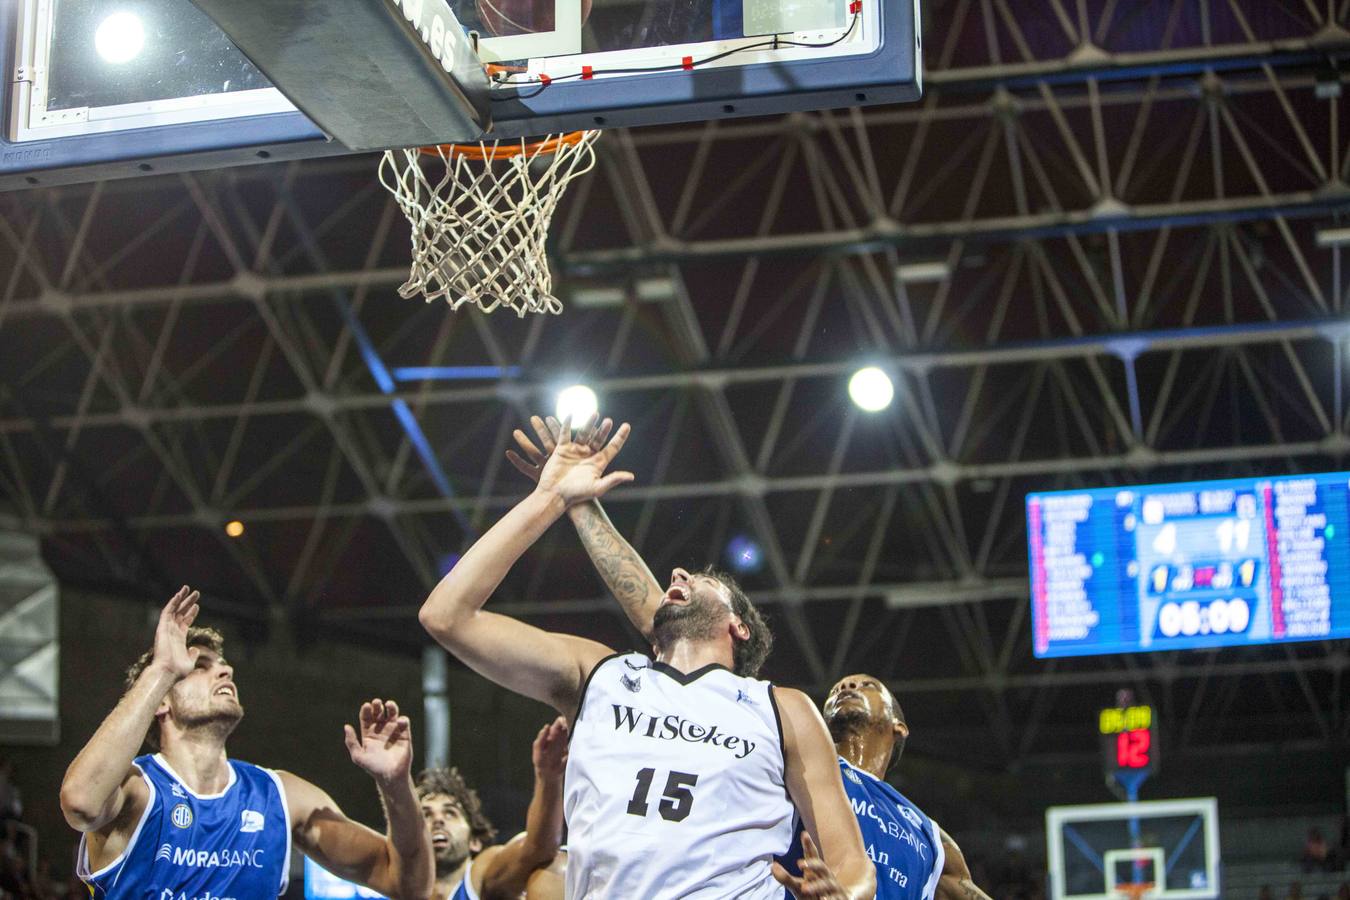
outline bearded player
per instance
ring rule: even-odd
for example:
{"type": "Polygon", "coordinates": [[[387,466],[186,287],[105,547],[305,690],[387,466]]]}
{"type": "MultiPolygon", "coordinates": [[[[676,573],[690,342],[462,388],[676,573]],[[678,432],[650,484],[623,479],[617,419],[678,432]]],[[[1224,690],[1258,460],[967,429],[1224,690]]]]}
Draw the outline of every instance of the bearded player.
{"type": "Polygon", "coordinates": [[[417,792],[422,813],[430,831],[436,866],[436,899],[445,900],[518,900],[536,871],[550,867],[561,841],[563,772],[566,766],[568,729],[562,717],[542,729],[532,745],[535,785],[524,832],[503,845],[488,846],[497,832],[484,813],[478,797],[455,768],[426,770],[418,777],[417,792]]]}
{"type": "Polygon", "coordinates": [[[753,678],[768,651],[770,633],[748,599],[729,579],[677,569],[653,625],[654,659],[638,653],[616,654],[599,643],[572,635],[549,632],[482,608],[514,564],[568,509],[633,478],[629,472],[604,473],[630,433],[626,424],[599,451],[590,449],[596,431],[593,416],[576,442],[565,422],[557,445],[543,465],[535,490],[478,539],[429,596],[418,617],[433,637],[471,668],[502,686],[551,705],[573,722],[564,800],[568,829],[567,896],[596,900],[686,898],[765,900],[782,895],[771,861],[788,847],[794,827],[794,802],[808,833],[806,872],[795,888],[801,897],[872,898],[876,876],[850,811],[824,721],[806,696],[753,678]]]}
{"type": "Polygon", "coordinates": [[[429,900],[434,886],[431,845],[419,812],[410,773],[412,749],[409,723],[395,703],[373,700],[360,707],[360,733],[345,725],[345,741],[353,762],[374,778],[389,826],[385,836],[349,819],[322,789],[289,772],[266,769],[228,758],[225,743],[244,713],[219,632],[191,626],[199,612],[199,594],[184,586],[161,611],[152,648],[129,669],[125,694],[68,768],[60,792],[61,808],[69,824],[82,834],[76,869],[96,900],[155,897],[164,900],[276,897],[285,891],[292,844],[331,872],[398,900],[429,900]],[[143,742],[157,752],[136,757],[143,742]]]}
{"type": "MultiPolygon", "coordinates": [[[[910,731],[898,703],[879,678],[855,674],[833,686],[824,706],[824,717],[834,741],[845,788],[860,825],[870,858],[876,866],[879,900],[987,900],[987,895],[975,886],[961,850],[947,834],[898,791],[884,781],[885,774],[900,755],[910,731]]],[[[633,547],[620,535],[596,500],[571,507],[568,512],[594,565],[633,623],[646,637],[652,634],[653,620],[664,600],[662,588],[633,547]]],[[[526,476],[536,481],[560,428],[557,420],[530,419],[543,451],[519,430],[513,434],[522,453],[507,450],[507,458],[526,476]]],[[[803,849],[798,841],[783,859],[788,874],[796,876],[803,849]]],[[[588,438],[593,453],[607,435],[602,429],[588,438]]]]}

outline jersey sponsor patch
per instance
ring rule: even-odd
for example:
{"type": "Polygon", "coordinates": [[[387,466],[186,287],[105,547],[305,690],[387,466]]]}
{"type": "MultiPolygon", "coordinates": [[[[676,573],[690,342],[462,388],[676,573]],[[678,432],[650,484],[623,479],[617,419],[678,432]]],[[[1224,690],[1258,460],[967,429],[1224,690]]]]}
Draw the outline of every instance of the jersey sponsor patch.
{"type": "Polygon", "coordinates": [[[181,829],[186,829],[192,826],[194,818],[191,808],[186,803],[178,803],[173,809],[170,816],[172,824],[181,829]]]}
{"type": "Polygon", "coordinates": [[[636,693],[640,691],[642,687],[640,677],[631,677],[625,674],[620,674],[620,681],[625,688],[632,692],[636,693]]]}
{"type": "Polygon", "coordinates": [[[240,833],[254,833],[263,831],[265,823],[265,818],[262,812],[249,809],[241,810],[241,818],[240,833]]]}
{"type": "Polygon", "coordinates": [[[229,868],[263,868],[265,863],[264,849],[220,849],[211,851],[181,847],[175,847],[167,843],[160,847],[156,854],[156,859],[168,861],[173,865],[194,868],[224,869],[229,868]]]}
{"type": "Polygon", "coordinates": [[[675,714],[654,716],[626,705],[612,704],[614,714],[614,727],[616,731],[624,730],[656,740],[667,741],[678,740],[696,744],[701,743],[723,748],[734,754],[736,759],[743,759],[752,753],[758,745],[755,741],[718,731],[718,725],[704,726],[675,714]]]}

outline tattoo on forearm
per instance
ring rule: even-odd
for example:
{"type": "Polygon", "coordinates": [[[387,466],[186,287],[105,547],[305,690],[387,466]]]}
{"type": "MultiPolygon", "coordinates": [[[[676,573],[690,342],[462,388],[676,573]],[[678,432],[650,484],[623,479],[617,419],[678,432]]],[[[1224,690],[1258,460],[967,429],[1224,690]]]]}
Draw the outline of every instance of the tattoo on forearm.
{"type": "Polygon", "coordinates": [[[649,595],[650,582],[645,563],[631,547],[616,534],[612,526],[599,511],[588,510],[577,520],[577,528],[587,551],[605,583],[626,610],[641,610],[649,595]]]}

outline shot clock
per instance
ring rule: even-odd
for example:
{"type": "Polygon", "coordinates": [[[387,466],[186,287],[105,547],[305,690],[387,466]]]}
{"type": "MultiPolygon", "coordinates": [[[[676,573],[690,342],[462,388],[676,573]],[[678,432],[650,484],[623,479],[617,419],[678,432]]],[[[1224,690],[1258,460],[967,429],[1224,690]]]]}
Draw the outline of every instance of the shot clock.
{"type": "Polygon", "coordinates": [[[1131,781],[1141,781],[1157,769],[1158,761],[1153,707],[1146,705],[1113,706],[1099,711],[1098,727],[1101,743],[1104,769],[1108,779],[1124,785],[1131,781]]]}

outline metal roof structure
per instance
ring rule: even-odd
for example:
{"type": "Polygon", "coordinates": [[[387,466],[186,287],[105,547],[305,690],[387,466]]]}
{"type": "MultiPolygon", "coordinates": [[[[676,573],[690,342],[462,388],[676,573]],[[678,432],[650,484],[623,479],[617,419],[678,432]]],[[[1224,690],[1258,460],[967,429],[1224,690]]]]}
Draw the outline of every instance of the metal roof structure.
{"type": "MultiPolygon", "coordinates": [[[[0,488],[11,526],[41,534],[47,559],[63,580],[143,593],[187,581],[204,589],[212,612],[411,647],[422,640],[414,612],[444,565],[528,488],[501,454],[527,414],[546,410],[557,385],[584,380],[600,394],[603,412],[635,426],[621,462],[638,476],[605,504],[656,571],[719,560],[729,537],[745,533],[763,547],[765,567],[744,581],[775,623],[779,642],[768,674],[817,691],[850,670],[887,677],[916,723],[913,745],[991,767],[1089,745],[1083,717],[1126,685],[1158,704],[1174,753],[1279,741],[1285,746],[1343,746],[1350,734],[1343,645],[1326,644],[1037,662],[1031,655],[1022,495],[1031,490],[1341,468],[1350,449],[1343,375],[1350,336],[1342,244],[1326,234],[1350,214],[1350,136],[1337,61],[1350,50],[1350,3],[1285,0],[933,0],[925,4],[926,97],[921,103],[605,134],[598,170],[573,187],[553,225],[552,249],[568,309],[560,318],[487,317],[404,301],[394,291],[406,275],[407,226],[374,176],[376,159],[350,156],[0,195],[0,488]],[[849,404],[846,378],[865,359],[896,372],[896,404],[877,416],[849,404]],[[233,518],[248,529],[234,541],[221,528],[233,518]]],[[[634,641],[563,523],[520,563],[493,604],[530,620],[628,645],[634,641]]]]}

